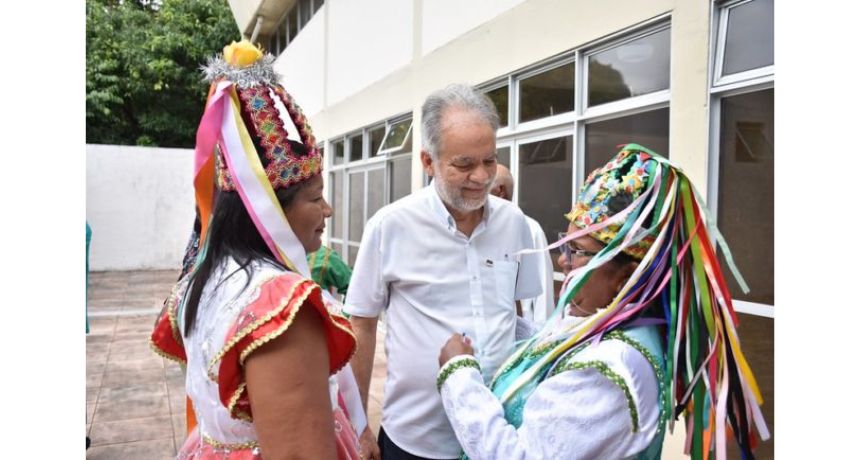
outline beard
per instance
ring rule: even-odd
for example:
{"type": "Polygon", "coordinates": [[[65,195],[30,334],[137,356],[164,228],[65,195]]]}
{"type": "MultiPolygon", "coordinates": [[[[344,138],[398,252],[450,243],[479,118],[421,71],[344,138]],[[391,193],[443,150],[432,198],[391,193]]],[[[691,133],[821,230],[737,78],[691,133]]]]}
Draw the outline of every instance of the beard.
{"type": "Polygon", "coordinates": [[[443,203],[460,212],[471,212],[480,209],[486,202],[490,187],[493,181],[489,180],[487,184],[483,185],[470,182],[465,185],[474,188],[483,187],[484,192],[481,198],[467,198],[463,196],[461,188],[455,185],[449,183],[444,180],[440,171],[436,170],[434,180],[436,189],[443,203]]]}

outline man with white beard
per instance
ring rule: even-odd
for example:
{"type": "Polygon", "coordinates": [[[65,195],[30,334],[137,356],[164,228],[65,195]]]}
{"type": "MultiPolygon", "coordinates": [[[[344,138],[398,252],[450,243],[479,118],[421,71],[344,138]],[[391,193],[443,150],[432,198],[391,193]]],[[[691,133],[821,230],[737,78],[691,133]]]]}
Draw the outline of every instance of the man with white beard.
{"type": "MultiPolygon", "coordinates": [[[[488,194],[496,173],[495,134],[500,120],[490,99],[467,85],[451,85],[430,95],[422,106],[422,166],[433,179],[431,185],[378,211],[366,224],[344,309],[350,316],[359,343],[352,364],[366,409],[373,360],[378,316],[385,309],[387,366],[379,444],[383,459],[450,459],[460,456],[460,447],[445,415],[437,388],[438,348],[454,333],[464,333],[471,341],[487,382],[513,348],[517,300],[536,297],[543,291],[539,268],[540,258],[533,255],[518,256],[516,252],[533,247],[531,233],[524,214],[513,204],[488,194]]],[[[361,453],[375,455],[375,448],[362,444],[361,453]]]]}

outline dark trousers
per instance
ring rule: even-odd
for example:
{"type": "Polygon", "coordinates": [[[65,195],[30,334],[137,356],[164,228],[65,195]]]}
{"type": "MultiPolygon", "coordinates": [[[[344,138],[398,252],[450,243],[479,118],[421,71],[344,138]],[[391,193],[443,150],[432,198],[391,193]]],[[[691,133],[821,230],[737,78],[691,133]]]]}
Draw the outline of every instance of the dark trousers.
{"type": "Polygon", "coordinates": [[[383,460],[435,460],[417,456],[405,451],[396,445],[386,434],[383,427],[380,426],[380,429],[378,439],[378,444],[380,451],[383,460]]]}

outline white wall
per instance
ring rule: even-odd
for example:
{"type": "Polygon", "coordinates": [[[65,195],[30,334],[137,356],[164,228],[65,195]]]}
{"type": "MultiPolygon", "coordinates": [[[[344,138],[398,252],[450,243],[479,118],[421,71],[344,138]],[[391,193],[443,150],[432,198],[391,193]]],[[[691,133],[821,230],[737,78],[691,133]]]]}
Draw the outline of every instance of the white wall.
{"type": "Polygon", "coordinates": [[[90,271],[113,270],[176,269],[180,267],[186,243],[192,229],[194,217],[194,203],[192,182],[193,150],[109,145],[87,145],[86,218],[93,231],[90,249],[90,271]]]}
{"type": "Polygon", "coordinates": [[[472,0],[468,1],[456,0],[433,0],[422,2],[422,29],[421,33],[422,55],[426,55],[449,42],[523,2],[525,0],[472,0]]]}
{"type": "Polygon", "coordinates": [[[413,55],[413,2],[405,0],[375,0],[371,1],[331,0],[324,3],[328,16],[328,51],[327,98],[326,105],[332,105],[358,92],[392,72],[410,63],[413,55]]]}

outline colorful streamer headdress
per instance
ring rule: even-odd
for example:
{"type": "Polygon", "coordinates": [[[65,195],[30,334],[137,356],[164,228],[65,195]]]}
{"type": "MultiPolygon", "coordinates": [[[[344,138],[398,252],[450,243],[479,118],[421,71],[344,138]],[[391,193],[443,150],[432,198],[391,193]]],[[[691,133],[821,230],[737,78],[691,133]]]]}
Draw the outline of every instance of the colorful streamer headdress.
{"type": "Polygon", "coordinates": [[[683,413],[687,418],[687,449],[694,459],[707,458],[714,449],[719,460],[725,459],[726,449],[726,427],[730,427],[745,458],[751,458],[757,430],[763,440],[770,436],[759,407],[763,399],[742,351],[736,330],[738,319],[711,239],[716,240],[728,265],[744,291],[749,291],[733,262],[729,249],[686,174],[666,159],[639,145],[629,143],[609,163],[589,175],[568,218],[580,229],[549,247],[554,247],[585,235],[591,235],[607,245],[581,269],[569,274],[563,285],[556,310],[541,332],[521,346],[507,362],[514,362],[531,347],[541,344],[557,324],[564,309],[596,268],[623,252],[639,261],[637,268],[607,308],[599,311],[510,384],[501,395],[502,402],[507,401],[561,355],[582,343],[600,340],[603,335],[622,325],[650,321],[665,324],[664,346],[666,367],[661,385],[669,393],[662,400],[661,413],[671,414],[670,429],[674,427],[674,419],[683,413]],[[658,319],[641,319],[646,310],[658,319]]]}
{"type": "Polygon", "coordinates": [[[315,176],[322,171],[322,159],[309,125],[300,108],[280,84],[272,66],[275,57],[244,40],[224,47],[223,54],[210,58],[203,70],[207,81],[211,83],[204,113],[197,131],[194,170],[195,195],[201,223],[201,242],[205,241],[216,188],[223,192],[238,192],[257,229],[275,257],[287,267],[305,276],[309,275],[304,249],[291,229],[275,194],[275,190],[289,187],[315,176]],[[295,127],[305,151],[301,152],[291,147],[287,132],[289,123],[295,127]]]}

